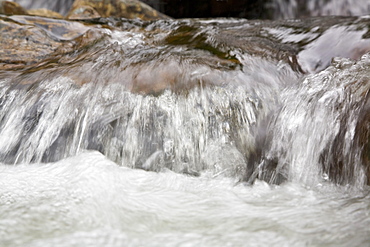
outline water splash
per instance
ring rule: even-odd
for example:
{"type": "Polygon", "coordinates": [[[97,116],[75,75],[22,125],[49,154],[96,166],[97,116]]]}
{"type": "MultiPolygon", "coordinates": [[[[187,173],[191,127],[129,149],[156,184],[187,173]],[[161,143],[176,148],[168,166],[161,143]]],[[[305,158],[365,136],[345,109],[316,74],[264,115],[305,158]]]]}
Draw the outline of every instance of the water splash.
{"type": "Polygon", "coordinates": [[[294,19],[312,16],[330,16],[334,15],[339,16],[359,16],[368,15],[370,12],[370,5],[369,1],[365,0],[301,0],[275,0],[269,3],[274,10],[274,15],[275,19],[294,19]]]}
{"type": "Polygon", "coordinates": [[[97,152],[86,152],[54,163],[11,166],[0,165],[0,245],[5,246],[118,246],[176,246],[183,245],[222,246],[231,245],[236,246],[261,244],[274,246],[289,245],[307,245],[321,246],[325,245],[346,246],[353,244],[357,246],[365,246],[369,241],[369,194],[347,188],[328,184],[318,188],[309,189],[296,183],[290,183],[280,186],[271,186],[265,182],[257,180],[253,186],[236,185],[232,180],[224,177],[210,178],[206,176],[195,177],[169,172],[157,173],[120,167],[97,152]]]}
{"type": "MultiPolygon", "coordinates": [[[[116,162],[125,166],[156,170],[166,167],[175,171],[199,172],[203,170],[214,170],[214,173],[225,173],[230,175],[243,177],[246,170],[246,160],[254,148],[254,131],[259,122],[266,118],[269,112],[274,110],[279,88],[294,78],[294,73],[285,70],[277,71],[273,65],[254,59],[244,71],[215,71],[206,67],[196,69],[192,66],[182,67],[182,73],[199,86],[179,94],[165,89],[160,95],[142,95],[127,91],[126,83],[102,83],[93,81],[78,87],[69,77],[58,77],[40,82],[34,85],[17,85],[15,89],[7,80],[2,83],[2,115],[0,140],[1,159],[11,163],[48,162],[58,160],[75,154],[82,149],[94,149],[100,151],[116,162]],[[259,72],[259,68],[266,68],[271,67],[271,73],[259,72]],[[224,156],[214,157],[221,149],[224,156]]],[[[161,76],[157,80],[165,80],[169,77],[161,76]]],[[[162,67],[163,73],[171,72],[162,67]]]]}
{"type": "MultiPolygon", "coordinates": [[[[227,176],[252,182],[257,178],[276,183],[287,181],[299,181],[305,184],[321,183],[322,178],[339,183],[363,184],[367,164],[360,165],[367,155],[361,154],[360,139],[367,148],[366,138],[355,137],[361,121],[358,115],[366,107],[366,58],[357,63],[345,60],[316,75],[304,75],[301,66],[304,52],[312,50],[321,51],[320,40],[328,41],[328,33],[336,32],[368,43],[366,37],[368,18],[324,18],[334,23],[319,26],[319,18],[306,23],[286,21],[276,23],[239,20],[193,20],[145,22],[116,19],[103,19],[87,24],[81,36],[64,41],[58,49],[68,48],[66,53],[53,55],[33,65],[0,73],[0,90],[0,160],[9,164],[58,161],[87,149],[98,150],[116,163],[126,167],[157,171],[169,170],[198,176],[205,171],[215,176],[227,176]],[[358,80],[364,84],[360,94],[354,90],[358,80]],[[338,149],[333,148],[343,135],[345,144],[338,149]],[[337,158],[340,151],[345,158],[337,158]]],[[[338,47],[334,48],[327,54],[337,54],[338,47]]],[[[344,51],[339,54],[352,54],[344,51]]],[[[30,18],[30,22],[39,20],[30,18]]]]}
{"type": "MultiPolygon", "coordinates": [[[[358,125],[363,125],[359,118],[361,111],[365,104],[370,86],[370,79],[368,73],[370,63],[369,55],[365,55],[360,61],[356,62],[346,59],[337,58],[329,68],[318,74],[309,76],[299,85],[286,89],[283,96],[284,100],[283,106],[277,117],[270,125],[272,133],[270,150],[266,152],[267,163],[276,162],[276,175],[280,173],[289,180],[296,181],[302,181],[307,184],[317,184],[328,179],[345,184],[356,184],[360,186],[366,183],[366,169],[361,158],[361,153],[365,151],[355,137],[365,134],[356,129],[358,125]]],[[[277,178],[272,176],[272,180],[277,178]]]]}

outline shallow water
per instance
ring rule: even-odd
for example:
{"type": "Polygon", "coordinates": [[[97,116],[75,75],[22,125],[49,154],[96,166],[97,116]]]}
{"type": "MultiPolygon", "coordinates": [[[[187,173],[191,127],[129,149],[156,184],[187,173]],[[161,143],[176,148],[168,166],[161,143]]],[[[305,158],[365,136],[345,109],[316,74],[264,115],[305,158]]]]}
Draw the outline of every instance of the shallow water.
{"type": "Polygon", "coordinates": [[[366,246],[370,240],[370,195],[367,189],[360,191],[345,187],[324,183],[311,188],[290,182],[279,186],[273,186],[261,181],[256,181],[252,187],[228,178],[214,178],[205,172],[199,178],[169,172],[157,173],[130,169],[118,166],[97,152],[87,152],[55,163],[12,166],[0,166],[0,175],[0,237],[2,246],[205,246],[366,246]]]}

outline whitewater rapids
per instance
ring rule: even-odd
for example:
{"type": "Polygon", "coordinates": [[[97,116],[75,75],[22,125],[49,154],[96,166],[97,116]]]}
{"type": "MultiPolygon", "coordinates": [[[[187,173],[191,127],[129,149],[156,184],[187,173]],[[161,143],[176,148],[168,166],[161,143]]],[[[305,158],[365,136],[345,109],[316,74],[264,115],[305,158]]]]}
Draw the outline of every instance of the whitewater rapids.
{"type": "Polygon", "coordinates": [[[96,151],[89,151],[54,163],[11,166],[7,165],[0,166],[0,246],[262,246],[365,246],[370,240],[370,219],[369,192],[351,190],[349,187],[340,187],[329,184],[320,184],[314,188],[305,187],[300,184],[290,182],[280,186],[273,186],[261,181],[256,181],[252,187],[228,178],[213,178],[205,173],[198,178],[168,171],[162,173],[148,172],[118,166],[96,151]]]}

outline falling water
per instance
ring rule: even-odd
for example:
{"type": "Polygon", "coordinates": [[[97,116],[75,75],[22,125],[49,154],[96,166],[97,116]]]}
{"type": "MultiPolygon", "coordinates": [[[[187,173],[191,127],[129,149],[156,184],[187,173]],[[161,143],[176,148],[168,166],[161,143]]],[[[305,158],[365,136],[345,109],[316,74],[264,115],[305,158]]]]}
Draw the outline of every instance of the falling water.
{"type": "MultiPolygon", "coordinates": [[[[192,20],[145,22],[116,19],[102,19],[85,23],[82,36],[66,37],[52,31],[47,34],[65,42],[59,51],[65,53],[19,70],[10,69],[0,74],[0,241],[3,246],[197,246],[252,246],[256,245],[365,246],[370,242],[370,200],[368,182],[369,166],[367,162],[368,138],[368,105],[370,58],[368,53],[363,56],[334,47],[329,52],[353,58],[329,58],[324,55],[318,60],[305,58],[305,51],[318,51],[330,32],[337,32],[359,42],[357,52],[365,54],[367,45],[368,18],[334,19],[329,18],[304,22],[261,23],[242,20],[192,20]],[[320,20],[327,20],[328,24],[320,24],[320,20]],[[308,25],[300,31],[298,25],[308,25]],[[273,55],[277,48],[280,54],[273,55]]],[[[24,23],[32,19],[13,17],[12,21],[24,23]]]]}
{"type": "Polygon", "coordinates": [[[370,10],[370,2],[366,0],[273,0],[267,4],[274,9],[274,14],[276,19],[284,18],[285,19],[299,18],[313,16],[328,16],[332,15],[341,16],[360,16],[369,14],[370,10]]]}

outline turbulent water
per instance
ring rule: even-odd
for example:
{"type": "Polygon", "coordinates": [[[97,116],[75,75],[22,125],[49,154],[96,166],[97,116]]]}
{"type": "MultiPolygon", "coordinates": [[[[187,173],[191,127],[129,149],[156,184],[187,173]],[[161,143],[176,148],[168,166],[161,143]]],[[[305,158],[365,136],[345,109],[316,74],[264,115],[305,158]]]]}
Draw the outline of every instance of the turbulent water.
{"type": "MultiPolygon", "coordinates": [[[[78,37],[73,51],[27,67],[22,70],[12,69],[0,73],[0,241],[2,246],[309,246],[367,246],[370,242],[370,206],[368,150],[368,92],[370,88],[370,62],[368,34],[369,18],[341,18],[337,17],[303,21],[267,22],[227,19],[143,22],[118,19],[101,19],[85,23],[83,37],[78,37]],[[341,37],[343,42],[330,42],[334,34],[341,37]]],[[[47,34],[65,40],[68,49],[68,41],[55,30],[47,34]]],[[[25,21],[20,17],[12,17],[14,22],[25,21]]]]}
{"type": "Polygon", "coordinates": [[[271,186],[264,182],[258,181],[252,186],[237,184],[226,178],[213,178],[209,176],[193,177],[170,172],[156,173],[130,169],[118,166],[97,152],[88,152],[51,164],[8,166],[0,166],[0,181],[1,205],[0,234],[2,246],[262,246],[367,246],[370,240],[369,193],[329,184],[320,185],[314,188],[308,188],[296,183],[289,183],[277,187],[271,186]]]}
{"type": "Polygon", "coordinates": [[[343,16],[360,16],[369,14],[370,8],[370,2],[367,0],[272,0],[271,3],[267,3],[274,9],[274,18],[283,18],[287,19],[292,18],[299,18],[311,16],[326,16],[330,15],[343,16]]]}

